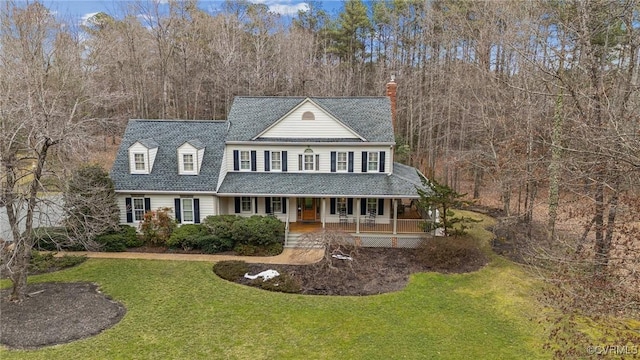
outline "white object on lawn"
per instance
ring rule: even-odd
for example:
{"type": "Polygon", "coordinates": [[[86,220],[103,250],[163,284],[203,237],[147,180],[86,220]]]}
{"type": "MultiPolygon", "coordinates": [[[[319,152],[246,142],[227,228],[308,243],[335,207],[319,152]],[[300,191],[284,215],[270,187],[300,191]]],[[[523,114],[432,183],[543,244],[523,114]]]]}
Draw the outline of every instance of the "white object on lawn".
{"type": "Polygon", "coordinates": [[[346,255],[340,254],[335,254],[331,256],[334,258],[336,258],[342,260],[348,260],[352,261],[353,260],[352,257],[346,255]]]}
{"type": "Polygon", "coordinates": [[[249,273],[245,273],[244,277],[253,280],[259,278],[257,277],[261,277],[263,278],[263,282],[274,278],[280,275],[276,270],[269,269],[261,272],[255,275],[249,275],[249,273]]]}

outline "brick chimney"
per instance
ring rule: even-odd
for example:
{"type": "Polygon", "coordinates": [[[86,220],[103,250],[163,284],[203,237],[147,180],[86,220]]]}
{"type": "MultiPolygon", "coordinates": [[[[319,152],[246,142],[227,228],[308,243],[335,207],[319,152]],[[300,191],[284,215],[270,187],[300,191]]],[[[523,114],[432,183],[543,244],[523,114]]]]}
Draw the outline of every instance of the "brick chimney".
{"type": "Polygon", "coordinates": [[[395,135],[396,127],[396,97],[397,85],[395,81],[395,75],[392,73],[390,81],[386,85],[386,96],[390,97],[391,111],[391,115],[392,125],[395,135]]]}

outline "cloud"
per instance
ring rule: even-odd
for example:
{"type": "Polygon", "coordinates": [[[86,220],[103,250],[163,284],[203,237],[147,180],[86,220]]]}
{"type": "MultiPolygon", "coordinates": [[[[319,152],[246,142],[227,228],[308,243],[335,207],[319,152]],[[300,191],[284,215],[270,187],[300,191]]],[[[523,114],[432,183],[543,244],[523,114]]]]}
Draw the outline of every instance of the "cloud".
{"type": "Polygon", "coordinates": [[[100,12],[93,12],[91,13],[87,13],[81,16],[81,24],[86,26],[91,25],[90,20],[91,19],[100,12]]]}
{"type": "Polygon", "coordinates": [[[298,11],[307,11],[309,8],[306,3],[299,3],[297,4],[288,5],[282,4],[278,4],[268,5],[271,12],[277,13],[283,15],[297,15],[298,11]]]}
{"type": "Polygon", "coordinates": [[[268,5],[269,11],[279,14],[288,16],[297,14],[299,10],[305,11],[309,9],[308,3],[303,2],[295,3],[294,1],[288,0],[250,0],[252,3],[268,5]]]}

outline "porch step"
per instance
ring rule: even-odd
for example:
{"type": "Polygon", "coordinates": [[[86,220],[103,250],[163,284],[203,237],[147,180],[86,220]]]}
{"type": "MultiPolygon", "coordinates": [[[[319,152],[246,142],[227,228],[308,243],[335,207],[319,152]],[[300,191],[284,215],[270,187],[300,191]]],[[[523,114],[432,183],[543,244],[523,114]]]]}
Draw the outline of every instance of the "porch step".
{"type": "Polygon", "coordinates": [[[285,246],[285,248],[296,248],[305,247],[318,248],[322,248],[322,245],[320,243],[314,244],[305,243],[301,243],[300,240],[304,233],[298,233],[290,232],[288,235],[285,246]]]}

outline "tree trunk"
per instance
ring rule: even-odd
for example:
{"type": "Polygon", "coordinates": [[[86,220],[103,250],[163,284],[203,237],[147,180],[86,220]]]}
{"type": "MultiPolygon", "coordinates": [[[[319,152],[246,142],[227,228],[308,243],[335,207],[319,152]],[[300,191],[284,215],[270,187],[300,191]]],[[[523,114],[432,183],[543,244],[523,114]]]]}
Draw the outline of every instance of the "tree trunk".
{"type": "Polygon", "coordinates": [[[562,111],[563,107],[563,99],[562,94],[559,94],[556,100],[554,115],[554,120],[551,141],[551,160],[549,166],[549,182],[548,211],[547,238],[550,244],[556,237],[555,231],[559,201],[560,162],[562,151],[560,145],[562,133],[563,119],[562,111]]]}

